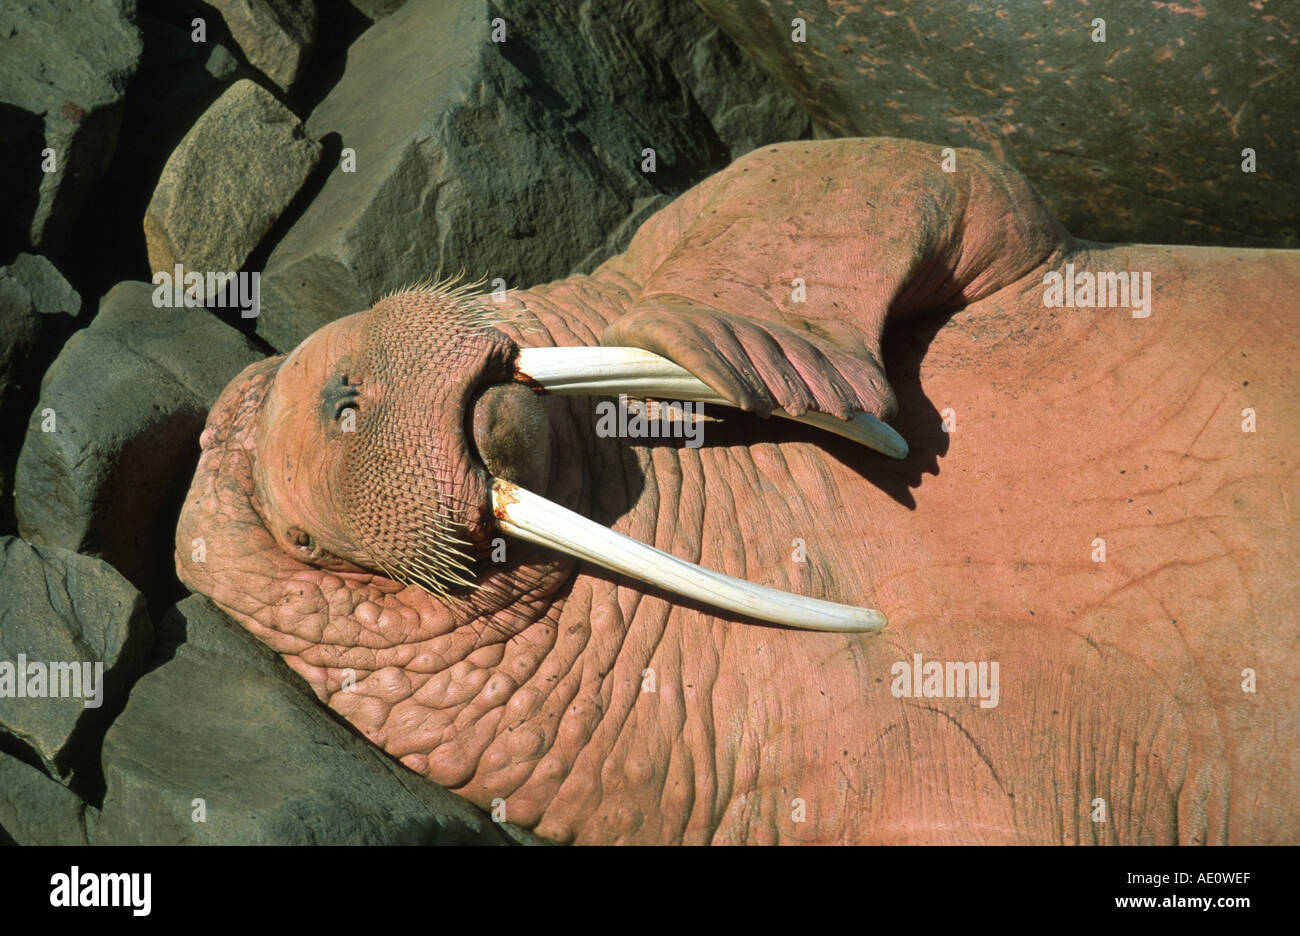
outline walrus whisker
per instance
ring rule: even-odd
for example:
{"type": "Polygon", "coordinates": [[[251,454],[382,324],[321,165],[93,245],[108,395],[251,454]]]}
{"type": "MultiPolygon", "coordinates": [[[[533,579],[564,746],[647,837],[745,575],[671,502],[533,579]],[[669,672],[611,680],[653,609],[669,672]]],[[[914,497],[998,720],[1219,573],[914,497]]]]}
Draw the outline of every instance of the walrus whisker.
{"type": "Polygon", "coordinates": [[[439,272],[384,294],[377,301],[381,301],[410,293],[435,292],[451,302],[451,310],[457,315],[459,324],[481,329],[509,326],[525,332],[541,328],[535,317],[527,308],[500,309],[494,306],[494,293],[482,291],[488,280],[486,274],[473,281],[465,281],[466,273],[463,267],[458,273],[444,276],[439,272]]]}
{"type": "MultiPolygon", "coordinates": [[[[686,370],[665,358],[639,348],[611,347],[547,347],[520,349],[516,369],[517,379],[526,385],[555,394],[584,396],[621,394],[678,401],[691,401],[730,407],[734,405],[686,370]]],[[[890,426],[869,413],[855,413],[848,421],[812,411],[798,417],[776,408],[773,415],[799,422],[842,436],[895,459],[907,458],[909,450],[906,441],[890,426]]]]}
{"type": "Polygon", "coordinates": [[[764,621],[809,630],[847,632],[870,632],[884,627],[888,621],[881,612],[795,595],[709,570],[608,529],[505,480],[494,477],[491,489],[493,509],[500,529],[509,535],[542,545],[705,604],[764,621]]]}
{"type": "Polygon", "coordinates": [[[414,585],[439,596],[448,596],[448,586],[458,586],[473,589],[477,587],[472,566],[473,558],[467,551],[468,543],[448,531],[453,528],[449,519],[438,512],[421,510],[422,521],[431,528],[428,541],[415,546],[409,555],[399,558],[380,550],[372,543],[366,551],[367,565],[375,567],[386,577],[405,585],[414,585]]]}

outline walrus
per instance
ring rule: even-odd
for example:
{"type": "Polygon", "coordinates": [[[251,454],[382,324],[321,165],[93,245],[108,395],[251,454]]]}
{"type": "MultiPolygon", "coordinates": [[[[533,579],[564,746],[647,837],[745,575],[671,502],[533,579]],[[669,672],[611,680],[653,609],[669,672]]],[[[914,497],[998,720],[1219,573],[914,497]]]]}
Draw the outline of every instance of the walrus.
{"type": "Polygon", "coordinates": [[[408,768],[553,841],[581,843],[1266,843],[1298,841],[1297,598],[1295,311],[1300,262],[1296,252],[1090,243],[1069,236],[1022,175],[978,153],[886,138],[776,144],[748,154],[654,214],[622,252],[588,275],[493,295],[442,283],[398,292],[322,328],[290,353],[246,368],[212,408],[177,532],[177,573],[281,655],[326,704],[408,768]],[[611,405],[671,427],[693,399],[702,443],[609,430],[611,405]]]}

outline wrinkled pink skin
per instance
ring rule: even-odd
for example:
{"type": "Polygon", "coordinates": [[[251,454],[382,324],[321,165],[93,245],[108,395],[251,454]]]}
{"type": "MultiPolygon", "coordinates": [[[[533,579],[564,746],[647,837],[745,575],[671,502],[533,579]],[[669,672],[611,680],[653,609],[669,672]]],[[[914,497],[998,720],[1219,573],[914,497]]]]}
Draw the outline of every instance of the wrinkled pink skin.
{"type": "Polygon", "coordinates": [[[646,223],[629,250],[592,274],[512,294],[545,328],[507,334],[521,344],[598,344],[603,333],[686,360],[719,334],[705,315],[699,344],[689,341],[692,305],[758,323],[821,318],[821,349],[858,347],[845,367],[864,407],[888,414],[892,403],[870,367],[886,312],[897,325],[884,352],[912,456],[900,463],[810,430],[713,408],[702,449],[594,437],[593,401],[547,399],[553,430],[549,496],[631,536],[728,574],[824,599],[883,609],[892,623],[877,637],[796,632],[732,619],[514,541],[505,566],[486,566],[476,596],[440,599],[371,574],[323,571],[293,558],[251,508],[251,420],[279,359],[249,367],[214,407],[178,535],[178,572],[285,657],[327,703],[404,764],[486,808],[504,800],[506,817],[562,842],[1293,842],[1300,840],[1297,595],[1295,331],[1288,320],[1300,293],[1300,260],[1294,252],[1080,244],[1054,226],[1029,193],[974,154],[959,150],[957,176],[943,177],[935,149],[899,141],[793,143],[753,153],[685,195],[646,223]],[[1151,271],[1153,312],[1043,308],[1042,273],[1071,261],[1077,269],[1151,271]],[[998,661],[1001,702],[989,710],[969,698],[894,698],[890,666],[920,653],[926,661],[998,661]],[[936,331],[921,313],[965,305],[936,331]],[[807,280],[807,303],[788,302],[794,277],[807,280]],[[205,537],[206,562],[191,561],[192,538],[205,537]],[[1254,408],[1259,431],[1242,432],[1243,409],[1254,408]],[[667,330],[635,325],[669,311],[667,330]],[[1243,692],[1244,669],[1257,672],[1257,692],[1243,692]],[[952,409],[956,431],[942,432],[940,411],[952,409]]]}

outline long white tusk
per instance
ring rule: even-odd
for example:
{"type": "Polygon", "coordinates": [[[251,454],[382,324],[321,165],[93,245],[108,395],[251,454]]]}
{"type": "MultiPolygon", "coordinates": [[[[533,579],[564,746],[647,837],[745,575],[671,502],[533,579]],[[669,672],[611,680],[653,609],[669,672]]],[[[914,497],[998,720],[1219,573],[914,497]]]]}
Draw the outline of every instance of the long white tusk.
{"type": "MultiPolygon", "coordinates": [[[[665,358],[639,348],[585,346],[581,347],[520,348],[517,367],[520,377],[558,395],[599,395],[623,393],[632,396],[699,402],[730,407],[734,405],[686,370],[665,358]]],[[[908,444],[893,428],[870,414],[856,413],[847,421],[823,414],[810,412],[802,416],[793,416],[777,408],[773,415],[804,423],[849,439],[893,458],[902,459],[908,455],[908,444]]]]}
{"type": "Polygon", "coordinates": [[[493,509],[502,532],[542,545],[705,604],[760,620],[809,630],[849,632],[876,631],[888,623],[882,612],[799,596],[708,570],[615,532],[507,481],[493,478],[492,491],[493,509]]]}

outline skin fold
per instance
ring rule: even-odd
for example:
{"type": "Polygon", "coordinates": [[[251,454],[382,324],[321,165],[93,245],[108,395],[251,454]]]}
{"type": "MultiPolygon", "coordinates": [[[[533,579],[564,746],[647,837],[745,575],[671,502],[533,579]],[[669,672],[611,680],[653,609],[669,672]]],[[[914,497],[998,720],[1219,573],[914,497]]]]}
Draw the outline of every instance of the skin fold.
{"type": "Polygon", "coordinates": [[[1300,258],[1294,252],[1082,243],[1061,229],[1023,178],[974,151],[957,150],[957,172],[943,173],[936,147],[879,139],[788,143],[751,153],[651,217],[626,251],[588,275],[514,292],[491,306],[487,327],[447,300],[406,293],[323,329],[293,353],[245,369],[213,408],[177,534],[177,573],[282,655],[329,706],[409,768],[553,840],[582,843],[1268,843],[1300,841],[1297,592],[1295,330],[1300,258]],[[513,539],[500,556],[478,448],[500,453],[553,501],[673,555],[762,585],[886,612],[891,624],[877,635],[802,632],[749,622],[513,539]],[[599,438],[594,398],[475,396],[509,378],[513,347],[602,344],[640,346],[672,359],[749,412],[709,406],[701,448],[679,440],[599,438]],[[379,535],[348,498],[375,499],[400,543],[413,497],[453,528],[477,587],[438,593],[382,575],[357,544],[379,535]],[[1150,310],[1045,307],[1044,274],[1073,270],[1150,272],[1150,310]],[[999,699],[895,696],[893,666],[923,660],[998,662],[999,699]],[[857,409],[889,419],[912,447],[901,462],[765,413],[774,407],[844,416],[857,409]],[[360,423],[401,426],[354,471],[360,438],[337,435],[321,393],[347,369],[360,423]],[[360,361],[397,360],[384,378],[360,361]]]}

